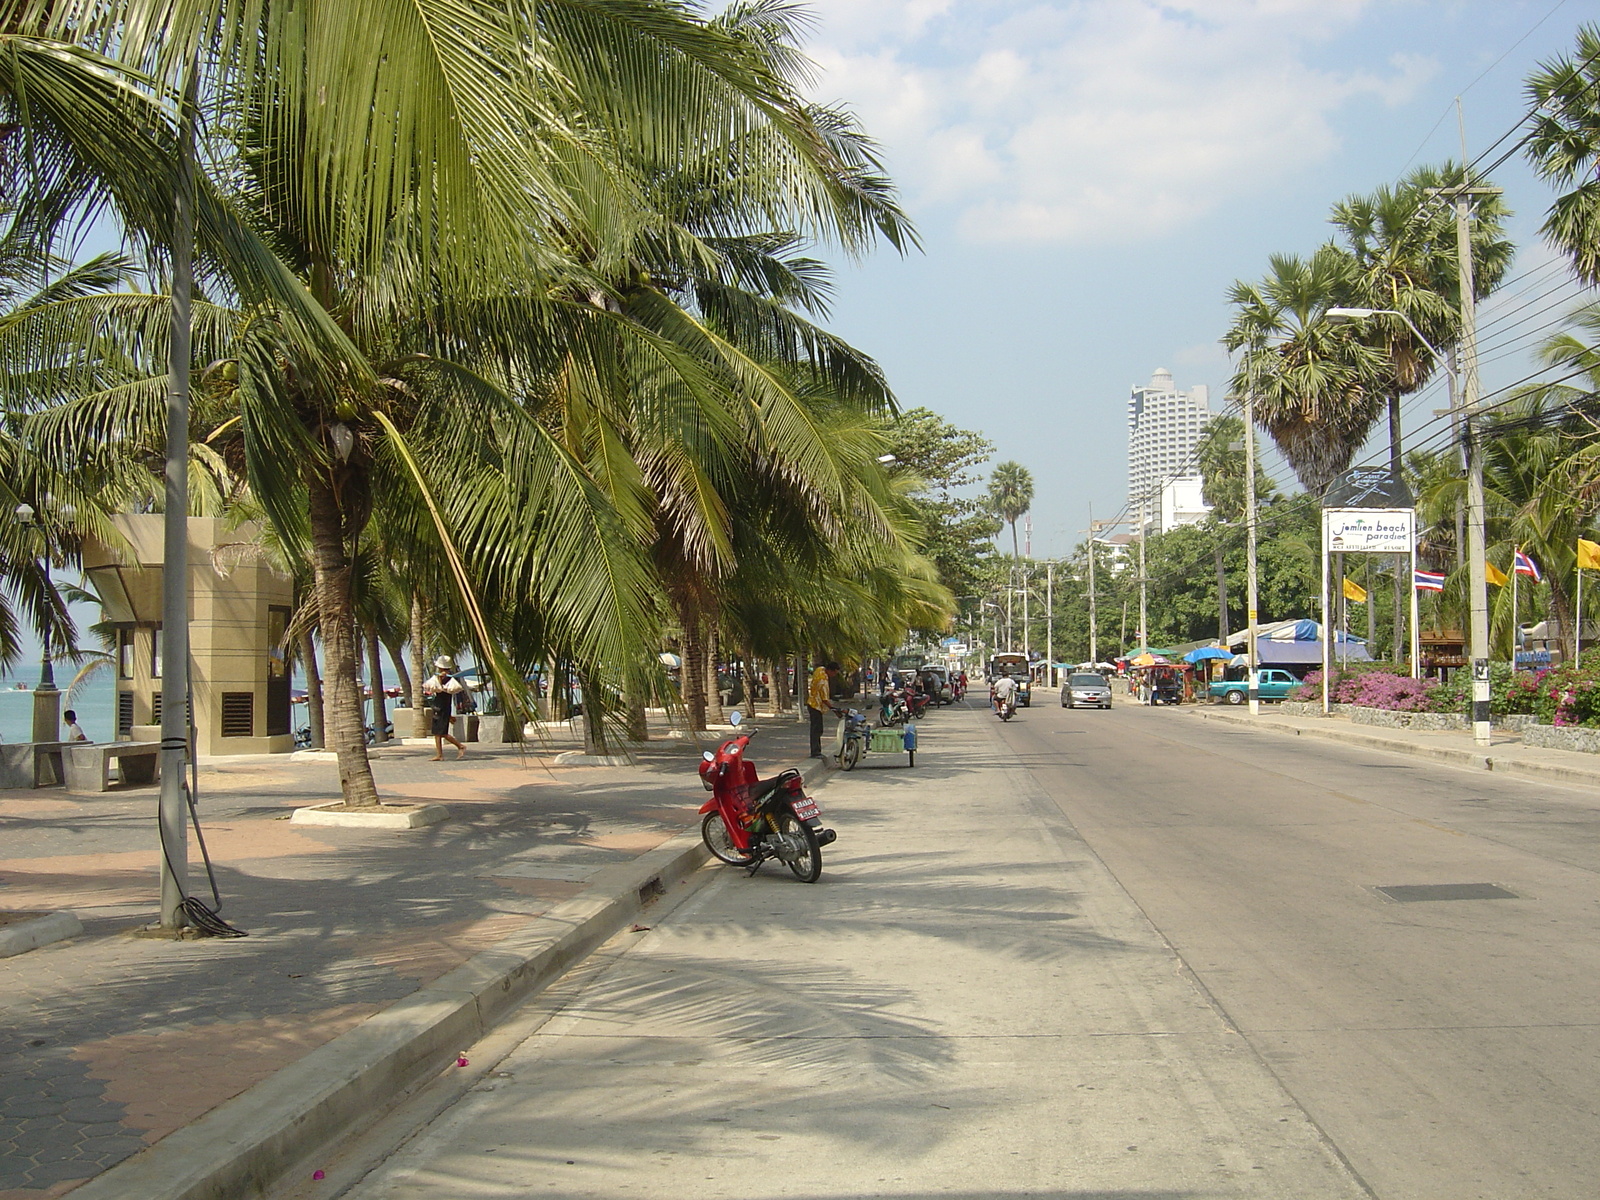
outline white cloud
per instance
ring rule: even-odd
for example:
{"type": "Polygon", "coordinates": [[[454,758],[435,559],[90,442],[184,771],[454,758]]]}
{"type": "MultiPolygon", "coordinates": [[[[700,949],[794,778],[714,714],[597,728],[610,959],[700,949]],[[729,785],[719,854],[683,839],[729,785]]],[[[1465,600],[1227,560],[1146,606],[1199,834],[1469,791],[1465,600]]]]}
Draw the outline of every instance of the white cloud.
{"type": "Polygon", "coordinates": [[[1355,28],[1368,0],[825,0],[813,5],[821,22],[812,52],[822,69],[817,96],[850,104],[886,148],[893,172],[915,209],[949,205],[964,236],[979,242],[1085,242],[1134,239],[1171,232],[1238,196],[1282,180],[1331,154],[1340,143],[1332,120],[1343,106],[1362,98],[1393,106],[1410,96],[1436,65],[1421,57],[1395,58],[1380,71],[1316,66],[1318,48],[1355,28]]]}

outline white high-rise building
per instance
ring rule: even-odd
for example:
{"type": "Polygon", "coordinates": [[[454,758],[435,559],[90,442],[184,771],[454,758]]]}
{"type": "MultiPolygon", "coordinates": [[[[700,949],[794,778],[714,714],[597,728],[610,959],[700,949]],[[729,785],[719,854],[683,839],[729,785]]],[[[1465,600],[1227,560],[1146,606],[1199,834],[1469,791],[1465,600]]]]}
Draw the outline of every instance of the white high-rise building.
{"type": "Polygon", "coordinates": [[[1157,368],[1148,384],[1132,388],[1128,408],[1129,519],[1136,525],[1142,501],[1147,525],[1162,523],[1162,489],[1168,481],[1196,474],[1193,453],[1205,423],[1210,419],[1208,387],[1198,383],[1186,392],[1176,390],[1171,373],[1164,368],[1157,368]]]}

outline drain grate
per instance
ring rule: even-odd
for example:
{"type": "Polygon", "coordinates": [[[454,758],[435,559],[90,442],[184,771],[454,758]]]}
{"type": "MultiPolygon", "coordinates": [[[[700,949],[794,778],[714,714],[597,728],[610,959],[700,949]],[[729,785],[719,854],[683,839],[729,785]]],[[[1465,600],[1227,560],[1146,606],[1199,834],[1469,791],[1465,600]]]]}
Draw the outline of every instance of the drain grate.
{"type": "Polygon", "coordinates": [[[1462,883],[1458,884],[1412,885],[1395,885],[1379,887],[1374,889],[1395,902],[1405,903],[1435,901],[1488,900],[1517,898],[1516,894],[1491,883],[1462,883]]]}

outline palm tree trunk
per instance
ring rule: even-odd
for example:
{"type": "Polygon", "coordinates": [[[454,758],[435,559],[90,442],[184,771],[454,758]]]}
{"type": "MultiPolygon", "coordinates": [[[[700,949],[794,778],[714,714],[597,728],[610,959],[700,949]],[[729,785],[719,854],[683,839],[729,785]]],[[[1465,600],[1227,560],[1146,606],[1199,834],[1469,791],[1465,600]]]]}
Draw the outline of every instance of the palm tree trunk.
{"type": "Polygon", "coordinates": [[[642,698],[636,699],[630,695],[624,697],[627,738],[635,742],[649,742],[648,719],[645,703],[642,698]]]}
{"type": "Polygon", "coordinates": [[[703,646],[705,656],[704,671],[706,694],[706,724],[726,724],[726,718],[721,697],[718,666],[720,655],[720,634],[717,620],[713,617],[709,622],[703,646]]]}
{"type": "Polygon", "coordinates": [[[1008,523],[1010,524],[1013,543],[1013,558],[1016,559],[1020,557],[1017,538],[1016,523],[1014,518],[1008,523]]]}
{"type": "MultiPolygon", "coordinates": [[[[407,667],[402,645],[396,643],[391,639],[381,639],[382,647],[387,650],[397,672],[397,682],[402,695],[406,697],[409,702],[414,692],[411,673],[407,667]]],[[[397,723],[395,736],[400,736],[400,731],[397,723]]]]}
{"type": "Polygon", "coordinates": [[[366,644],[368,661],[370,665],[370,681],[372,692],[372,725],[374,732],[374,741],[380,743],[388,741],[387,726],[387,710],[381,662],[381,650],[379,638],[374,630],[369,628],[366,633],[366,644]]]}
{"type": "Polygon", "coordinates": [[[308,472],[308,510],[312,539],[312,564],[320,627],[323,632],[327,665],[326,740],[336,752],[342,793],[346,807],[373,807],[380,803],[365,746],[357,670],[352,594],[352,566],[346,548],[345,515],[330,480],[315,470],[308,472]]]}
{"type": "Polygon", "coordinates": [[[688,597],[680,594],[672,597],[682,632],[680,644],[680,675],[682,699],[686,709],[689,729],[693,731],[704,731],[706,727],[706,699],[704,687],[703,658],[698,612],[688,597]]]}
{"type": "Polygon", "coordinates": [[[300,652],[306,678],[308,720],[312,748],[322,748],[325,744],[324,705],[322,680],[319,673],[314,640],[310,632],[306,631],[300,635],[300,652]]]}
{"type": "Polygon", "coordinates": [[[596,756],[607,756],[610,752],[601,707],[601,692],[586,675],[579,680],[583,706],[583,718],[585,753],[596,756]]]}
{"type": "Polygon", "coordinates": [[[412,707],[412,737],[423,738],[430,736],[431,723],[422,692],[423,683],[429,676],[426,652],[423,608],[419,598],[413,597],[410,609],[410,651],[412,663],[411,683],[409,688],[410,700],[412,707]]]}

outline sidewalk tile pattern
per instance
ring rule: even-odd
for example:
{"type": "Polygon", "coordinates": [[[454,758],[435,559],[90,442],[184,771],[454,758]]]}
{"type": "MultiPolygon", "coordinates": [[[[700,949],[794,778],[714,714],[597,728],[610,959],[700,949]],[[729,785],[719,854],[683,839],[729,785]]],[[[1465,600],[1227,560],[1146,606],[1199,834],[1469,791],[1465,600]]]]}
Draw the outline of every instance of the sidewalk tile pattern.
{"type": "MultiPolygon", "coordinates": [[[[243,940],[172,941],[128,936],[152,917],[156,888],[153,788],[80,800],[49,791],[0,793],[0,910],[74,910],[84,922],[85,936],[0,961],[0,1200],[51,1200],[193,1120],[507,936],[550,906],[581,892],[591,871],[644,854],[696,822],[700,794],[691,743],[654,744],[635,767],[550,769],[548,760],[571,740],[522,756],[513,748],[478,748],[463,761],[433,764],[424,746],[388,753],[374,762],[380,789],[391,799],[446,802],[452,809],[449,823],[406,833],[287,826],[291,809],[337,796],[334,764],[230,761],[203,772],[200,803],[227,918],[251,933],[243,940]]],[[[804,730],[779,727],[764,759],[797,757],[804,730]]],[[[190,838],[191,887],[208,901],[197,849],[190,838]]]]}

